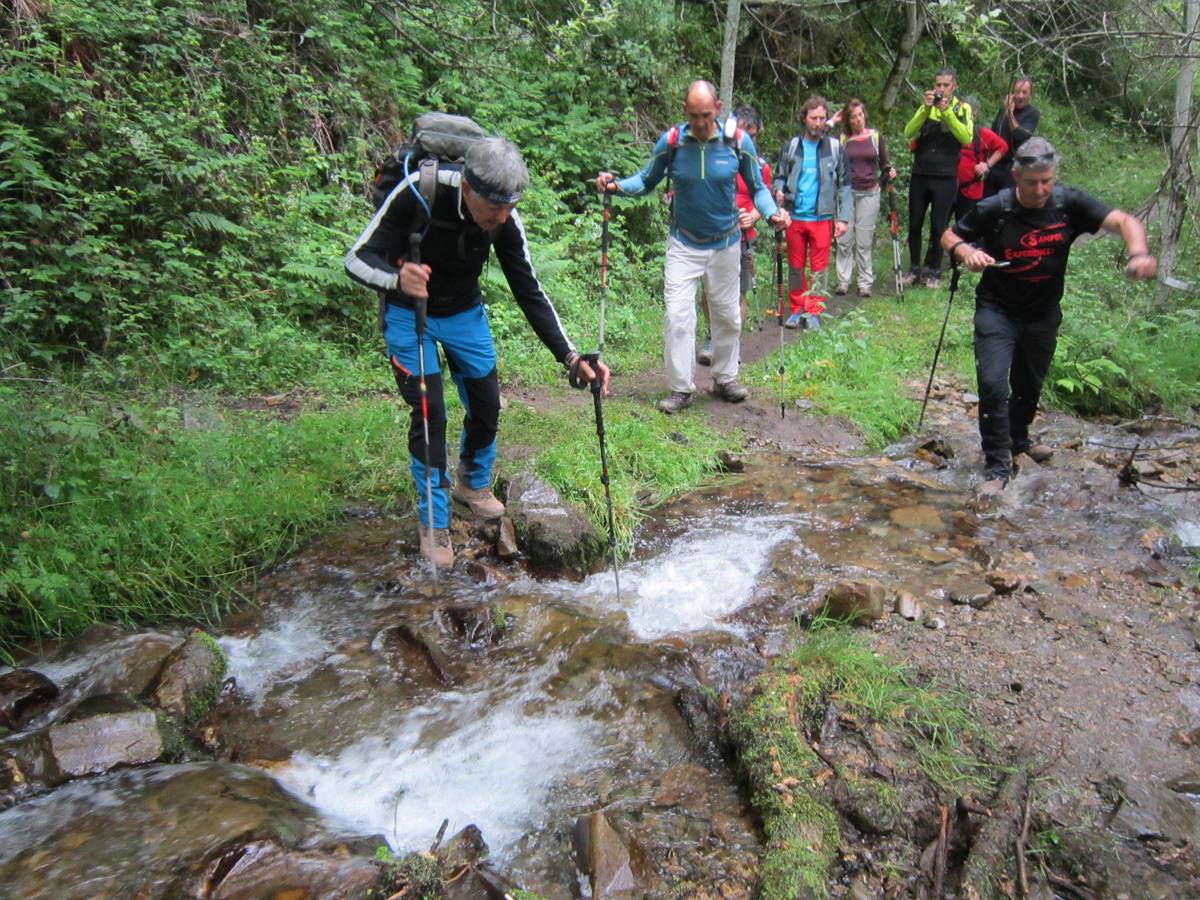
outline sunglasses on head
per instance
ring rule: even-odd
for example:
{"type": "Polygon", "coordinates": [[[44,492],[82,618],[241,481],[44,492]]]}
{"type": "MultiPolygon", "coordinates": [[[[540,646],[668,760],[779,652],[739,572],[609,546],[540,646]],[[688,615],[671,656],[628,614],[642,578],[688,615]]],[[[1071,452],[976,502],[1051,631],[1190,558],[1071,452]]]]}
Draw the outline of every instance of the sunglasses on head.
{"type": "Polygon", "coordinates": [[[1023,166],[1032,166],[1041,163],[1053,163],[1055,160],[1055,153],[1050,152],[1032,156],[1017,156],[1016,161],[1023,166]]]}

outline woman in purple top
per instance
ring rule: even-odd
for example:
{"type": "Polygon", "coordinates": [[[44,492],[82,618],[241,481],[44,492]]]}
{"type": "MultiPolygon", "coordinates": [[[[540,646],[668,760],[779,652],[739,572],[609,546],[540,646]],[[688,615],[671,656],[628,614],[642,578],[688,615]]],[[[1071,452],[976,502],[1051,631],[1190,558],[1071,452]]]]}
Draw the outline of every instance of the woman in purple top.
{"type": "Polygon", "coordinates": [[[837,241],[836,269],[838,278],[835,294],[846,295],[851,279],[856,263],[858,272],[857,284],[859,297],[871,296],[874,278],[873,265],[874,232],[880,206],[880,175],[895,179],[896,171],[890,166],[883,135],[867,126],[867,111],[862,100],[852,99],[830,121],[831,127],[841,126],[843,132],[840,139],[847,158],[853,198],[853,211],[847,231],[837,241]]]}

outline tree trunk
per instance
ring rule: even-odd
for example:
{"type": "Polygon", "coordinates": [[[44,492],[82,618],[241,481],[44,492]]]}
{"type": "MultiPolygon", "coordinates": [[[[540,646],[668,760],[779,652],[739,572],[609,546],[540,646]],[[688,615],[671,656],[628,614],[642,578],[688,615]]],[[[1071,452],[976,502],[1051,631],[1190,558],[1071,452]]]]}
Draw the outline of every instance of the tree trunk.
{"type": "Polygon", "coordinates": [[[1179,244],[1189,202],[1195,192],[1196,183],[1191,161],[1196,126],[1199,118],[1192,98],[1197,64],[1196,55],[1198,18],[1200,20],[1200,0],[1186,0],[1184,36],[1180,48],[1180,70],[1176,81],[1175,103],[1170,142],[1170,162],[1166,179],[1166,199],[1162,224],[1158,274],[1159,282],[1155,296],[1155,305],[1165,305],[1169,284],[1178,260],[1179,244]]]}
{"type": "Polygon", "coordinates": [[[901,37],[895,61],[884,86],[879,107],[879,121],[883,124],[887,123],[891,112],[896,105],[900,88],[911,70],[913,62],[915,46],[923,30],[925,18],[922,0],[905,0],[905,29],[901,37]]]}
{"type": "Polygon", "coordinates": [[[741,0],[728,0],[721,60],[719,98],[727,114],[732,112],[732,103],[736,53],[741,7],[741,0]]]}

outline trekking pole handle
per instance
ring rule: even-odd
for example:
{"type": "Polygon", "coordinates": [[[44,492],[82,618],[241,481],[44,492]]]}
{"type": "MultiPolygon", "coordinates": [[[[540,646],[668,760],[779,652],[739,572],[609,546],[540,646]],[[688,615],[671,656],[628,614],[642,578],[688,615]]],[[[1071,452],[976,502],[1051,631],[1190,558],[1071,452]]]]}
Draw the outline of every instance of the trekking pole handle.
{"type": "Polygon", "coordinates": [[[580,363],[585,361],[592,367],[596,377],[591,384],[594,389],[599,389],[600,380],[600,374],[597,367],[600,359],[599,350],[586,353],[581,353],[571,366],[569,370],[568,379],[570,384],[573,388],[582,390],[589,387],[589,382],[583,380],[579,371],[580,363]]]}
{"type": "MultiPolygon", "coordinates": [[[[426,322],[427,306],[427,298],[414,298],[414,307],[416,332],[420,336],[424,334],[426,322]]],[[[420,250],[421,236],[420,232],[414,232],[410,235],[409,244],[409,261],[420,266],[421,260],[421,254],[420,250]]]]}

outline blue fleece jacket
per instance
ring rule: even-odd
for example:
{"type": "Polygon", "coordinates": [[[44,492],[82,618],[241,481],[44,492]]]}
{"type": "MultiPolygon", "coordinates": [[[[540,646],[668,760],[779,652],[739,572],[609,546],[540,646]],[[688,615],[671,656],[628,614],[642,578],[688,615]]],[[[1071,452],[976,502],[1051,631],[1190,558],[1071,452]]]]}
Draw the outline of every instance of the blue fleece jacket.
{"type": "MultiPolygon", "coordinates": [[[[671,168],[674,212],[669,233],[688,247],[705,250],[726,248],[738,242],[741,236],[735,199],[737,175],[741,174],[754,200],[755,206],[765,219],[775,215],[778,209],[762,178],[756,149],[751,138],[743,132],[735,148],[722,138],[723,126],[708,141],[700,141],[690,134],[687,126],[683,124],[671,168]]],[[[650,159],[640,172],[618,182],[618,193],[630,196],[647,195],[665,177],[670,151],[669,132],[664,132],[656,143],[650,159]]]]}

